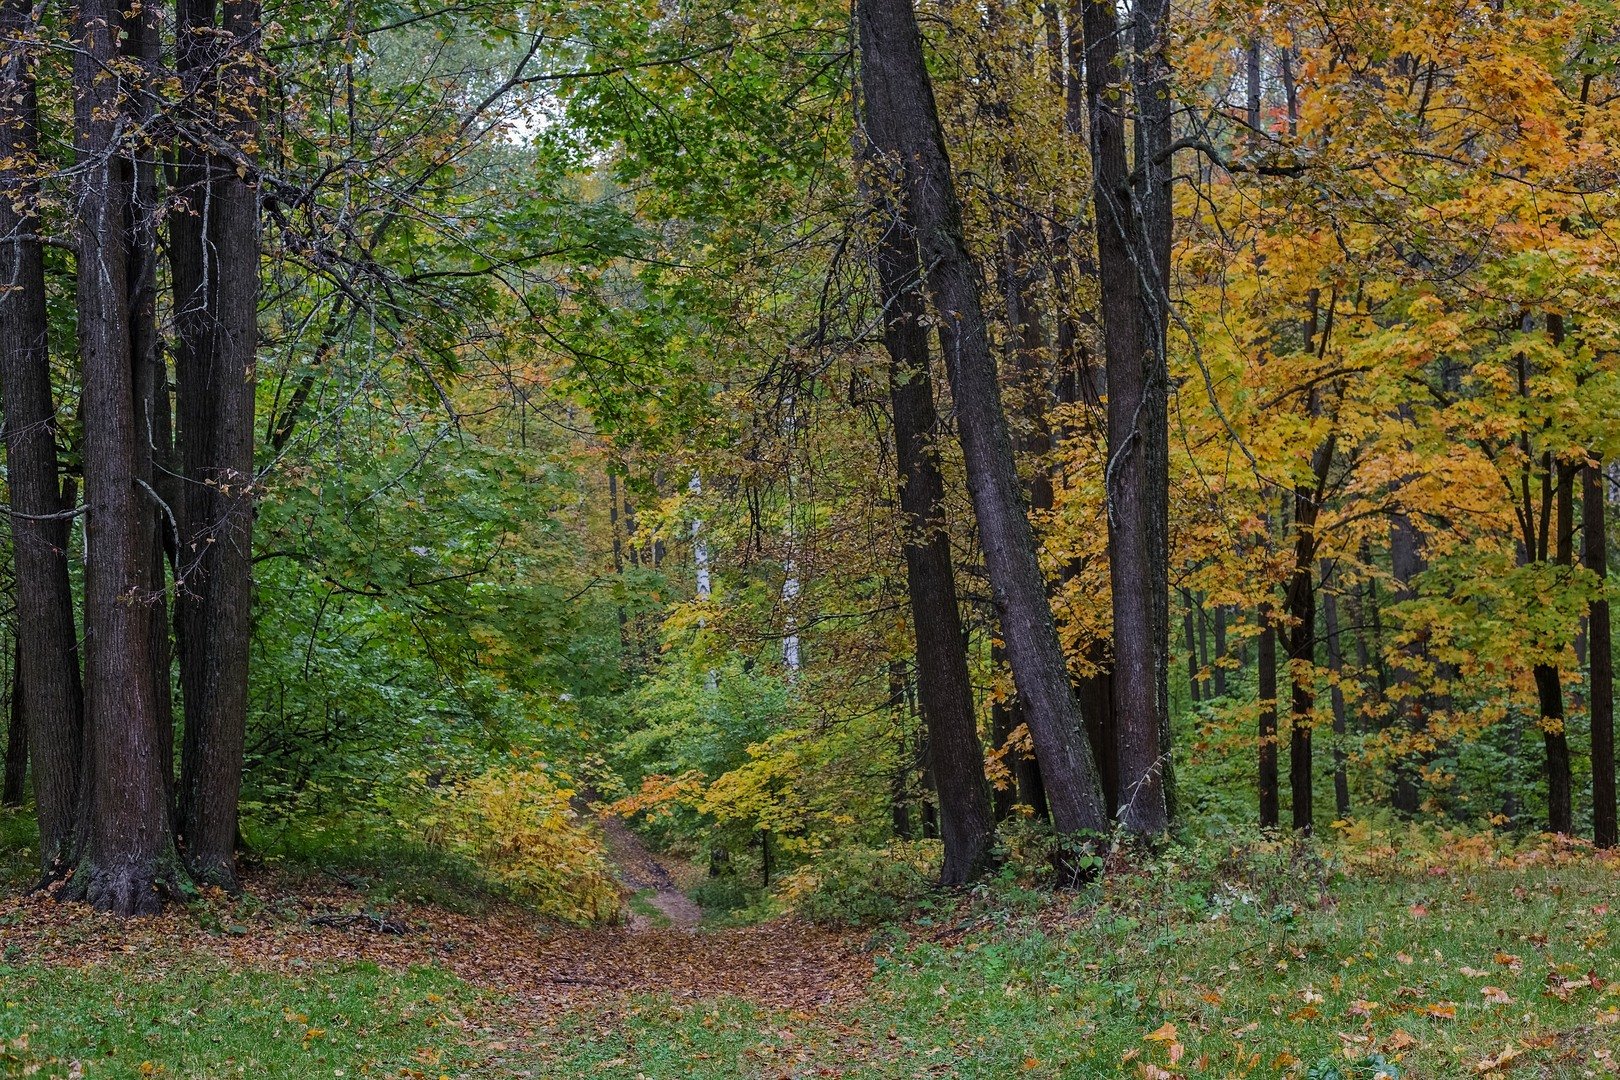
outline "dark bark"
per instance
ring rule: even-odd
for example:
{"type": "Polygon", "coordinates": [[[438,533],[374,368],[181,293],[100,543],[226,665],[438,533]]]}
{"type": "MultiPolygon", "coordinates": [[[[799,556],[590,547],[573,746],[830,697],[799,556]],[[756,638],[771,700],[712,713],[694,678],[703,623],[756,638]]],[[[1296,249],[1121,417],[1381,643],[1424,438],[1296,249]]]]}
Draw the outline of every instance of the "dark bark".
{"type": "MultiPolygon", "coordinates": [[[[1290,620],[1287,652],[1290,663],[1291,702],[1290,757],[1290,787],[1293,829],[1308,835],[1313,830],[1313,791],[1312,744],[1315,695],[1310,673],[1315,664],[1316,612],[1312,551],[1301,554],[1302,567],[1297,563],[1288,593],[1288,613],[1290,620]]],[[[1301,547],[1315,547],[1304,540],[1310,533],[1301,533],[1301,547]]]]}
{"type": "Polygon", "coordinates": [[[996,821],[1004,821],[1012,812],[1019,799],[1019,787],[1014,766],[1016,757],[1021,757],[1009,743],[1009,738],[1013,729],[1011,702],[1001,697],[991,703],[991,743],[1001,754],[1002,765],[1010,775],[1003,784],[992,789],[993,816],[996,821]]]}
{"type": "Polygon", "coordinates": [[[879,230],[874,253],[885,313],[884,342],[890,358],[889,373],[909,597],[916,647],[920,702],[940,804],[940,830],[945,850],[942,880],[948,885],[974,880],[986,866],[994,837],[994,819],[986,783],[949,541],[943,514],[944,488],[934,444],[940,432],[934,400],[916,234],[905,209],[877,185],[874,206],[879,230]]]}
{"type": "MultiPolygon", "coordinates": [[[[1167,672],[1168,604],[1157,525],[1159,468],[1165,456],[1161,337],[1154,333],[1160,278],[1156,242],[1143,242],[1158,225],[1137,215],[1126,151],[1126,103],[1120,63],[1120,30],[1114,7],[1105,3],[1083,4],[1086,94],[1092,162],[1101,309],[1108,394],[1106,483],[1113,621],[1113,708],[1118,740],[1120,821],[1133,832],[1157,833],[1167,825],[1163,731],[1167,711],[1161,687],[1167,672]]],[[[1147,187],[1156,191],[1160,170],[1147,187]]]]}
{"type": "Polygon", "coordinates": [[[1214,695],[1218,698],[1224,698],[1227,693],[1227,669],[1224,662],[1227,656],[1226,627],[1226,605],[1217,605],[1214,610],[1213,621],[1214,661],[1213,670],[1213,683],[1214,695]]]}
{"type": "Polygon", "coordinates": [[[1198,639],[1195,613],[1191,594],[1184,593],[1185,607],[1183,617],[1183,627],[1187,657],[1188,680],[1190,699],[1193,704],[1200,703],[1200,666],[1198,654],[1198,639]]]}
{"type": "Polygon", "coordinates": [[[5,759],[3,789],[0,789],[0,804],[9,807],[20,807],[23,801],[28,759],[26,721],[22,705],[20,667],[21,642],[19,637],[15,644],[7,704],[9,718],[5,759]]]}
{"type": "MultiPolygon", "coordinates": [[[[1620,843],[1620,833],[1617,829],[1614,723],[1613,664],[1610,607],[1605,593],[1601,593],[1590,602],[1588,619],[1589,703],[1592,749],[1594,841],[1599,848],[1608,848],[1620,843]]],[[[1602,461],[1583,467],[1582,505],[1583,562],[1605,589],[1607,582],[1607,522],[1602,461]]]]}
{"type": "Polygon", "coordinates": [[[1262,605],[1258,614],[1260,628],[1257,667],[1259,710],[1259,773],[1258,786],[1260,823],[1262,827],[1276,827],[1279,823],[1279,783],[1277,741],[1277,686],[1275,630],[1269,606],[1262,605]]]}
{"type": "MultiPolygon", "coordinates": [[[[1332,715],[1335,810],[1337,816],[1342,819],[1350,814],[1350,798],[1348,781],[1346,739],[1347,735],[1347,706],[1342,684],[1344,666],[1338,619],[1337,588],[1328,588],[1324,583],[1322,606],[1328,665],[1333,680],[1330,692],[1332,715]]],[[[1325,583],[1327,571],[1324,563],[1323,577],[1325,583]]]]}
{"type": "MultiPolygon", "coordinates": [[[[1548,794],[1548,831],[1567,835],[1573,833],[1573,782],[1571,756],[1565,724],[1565,707],[1560,671],[1554,663],[1535,664],[1533,675],[1537,689],[1546,758],[1548,794]]],[[[1558,463],[1548,469],[1556,475],[1554,561],[1559,567],[1570,567],[1573,562],[1573,485],[1575,466],[1558,463]]]]}
{"type": "MultiPolygon", "coordinates": [[[[178,552],[178,526],[173,517],[181,491],[176,481],[167,365],[159,341],[157,318],[158,204],[156,148],[142,139],[135,144],[132,159],[132,198],[126,209],[128,302],[131,371],[137,411],[137,436],[151,488],[147,509],[150,536],[147,545],[152,592],[146,607],[150,626],[160,765],[165,787],[165,805],[173,806],[174,750],[173,746],[172,653],[167,598],[168,573],[178,552]]],[[[134,5],[123,13],[124,35],[120,50],[130,63],[129,112],[143,131],[152,129],[156,84],[163,74],[157,6],[134,5]]]]}
{"type": "MultiPolygon", "coordinates": [[[[177,307],[189,311],[177,352],[180,445],[186,485],[184,542],[181,547],[181,668],[186,717],[180,796],[182,831],[188,868],[198,881],[235,889],[234,859],[246,716],[252,580],[254,390],[259,276],[258,196],[252,180],[233,161],[192,150],[190,198],[204,201],[203,230],[189,218],[186,260],[207,251],[201,266],[176,267],[177,307]]],[[[213,113],[201,119],[248,162],[257,133],[259,20],[258,0],[225,0],[215,27],[212,0],[182,0],[177,31],[190,44],[180,52],[181,77],[200,88],[213,113]]]]}
{"type": "Polygon", "coordinates": [[[77,10],[74,70],[76,181],[73,192],[79,221],[77,291],[78,330],[83,376],[85,498],[88,505],[86,585],[87,763],[91,781],[84,786],[84,847],[67,894],[101,909],[127,914],[157,911],[178,888],[177,863],[165,786],[149,604],[153,597],[150,456],[144,449],[132,361],[128,269],[130,240],[124,215],[133,196],[134,176],[120,145],[120,131],[129,119],[117,82],[108,72],[118,55],[120,8],[106,0],[83,0],[77,10]]]}
{"type": "MultiPolygon", "coordinates": [[[[1406,513],[1394,513],[1390,519],[1390,549],[1392,576],[1396,585],[1395,597],[1396,602],[1411,601],[1416,595],[1412,582],[1425,567],[1420,536],[1406,513]]],[[[1422,642],[1413,642],[1403,646],[1404,662],[1397,663],[1391,673],[1392,685],[1402,689],[1396,700],[1397,717],[1412,738],[1422,738],[1428,723],[1425,694],[1411,685],[1417,680],[1416,663],[1423,653],[1422,642]]],[[[1391,797],[1393,808],[1401,814],[1410,815],[1417,813],[1421,802],[1421,766],[1427,756],[1420,752],[1402,754],[1396,759],[1391,797]]]]}
{"type": "Polygon", "coordinates": [[[36,32],[29,0],[0,0],[0,158],[10,163],[0,171],[0,279],[9,286],[0,290],[0,383],[20,627],[17,699],[33,760],[32,776],[40,840],[40,867],[47,876],[57,876],[69,868],[81,774],[83,730],[83,698],[78,641],[66,551],[70,522],[60,496],[57,456],[57,415],[51,389],[43,252],[38,237],[36,163],[38,151],[36,95],[29,51],[22,43],[36,32]]]}
{"type": "Polygon", "coordinates": [[[1036,748],[1058,833],[1101,832],[1108,827],[1090,746],[1080,736],[1080,720],[1069,685],[1065,660],[1052,618],[1018,478],[980,296],[980,275],[964,244],[961,213],[923,55],[921,37],[909,0],[866,0],[857,7],[868,135],[909,210],[935,311],[958,418],[958,430],[987,569],[1017,689],[1036,748]]]}

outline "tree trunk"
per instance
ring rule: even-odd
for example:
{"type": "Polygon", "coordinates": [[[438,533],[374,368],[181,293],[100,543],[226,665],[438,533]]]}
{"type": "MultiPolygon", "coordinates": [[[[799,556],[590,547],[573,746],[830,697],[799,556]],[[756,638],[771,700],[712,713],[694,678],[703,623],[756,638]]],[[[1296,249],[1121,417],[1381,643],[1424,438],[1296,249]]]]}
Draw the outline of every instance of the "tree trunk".
{"type": "Polygon", "coordinates": [[[961,215],[923,55],[921,38],[909,0],[866,0],[857,7],[868,135],[893,181],[899,181],[927,272],[927,285],[940,320],[939,335],[951,381],[960,438],[988,572],[1017,688],[1037,752],[1058,833],[1104,832],[1107,822],[1090,747],[1080,736],[1080,720],[1069,685],[1066,664],[1051,613],[1020,488],[979,292],[979,273],[964,245],[961,215]]]}
{"type": "Polygon", "coordinates": [[[1184,592],[1185,607],[1183,617],[1183,627],[1187,657],[1187,666],[1190,701],[1193,705],[1200,703],[1200,684],[1199,679],[1200,667],[1198,653],[1198,639],[1195,614],[1192,595],[1184,592]]]}
{"type": "Polygon", "coordinates": [[[1217,605],[1214,610],[1213,621],[1213,633],[1215,660],[1213,667],[1213,686],[1215,698],[1224,698],[1227,694],[1227,669],[1224,663],[1227,654],[1226,631],[1226,605],[1217,605]]]}
{"type": "Polygon", "coordinates": [[[131,359],[126,212],[133,195],[133,175],[119,144],[120,129],[127,123],[118,83],[109,73],[119,53],[120,8],[106,0],[83,0],[77,10],[74,73],[77,182],[74,191],[79,223],[77,290],[78,331],[83,370],[84,466],[87,507],[86,629],[88,768],[92,780],[84,788],[85,846],[67,893],[100,909],[126,914],[155,912],[180,883],[165,788],[149,604],[152,598],[150,455],[143,451],[131,359]]]}
{"type": "Polygon", "coordinates": [[[1287,652],[1289,661],[1291,689],[1290,786],[1293,828],[1308,836],[1313,830],[1313,787],[1312,744],[1315,697],[1311,674],[1315,664],[1316,608],[1313,574],[1314,545],[1306,525],[1297,538],[1299,550],[1288,594],[1288,613],[1290,620],[1287,652]]]}
{"type": "Polygon", "coordinates": [[[51,389],[43,253],[39,239],[37,165],[38,143],[36,96],[29,49],[23,44],[37,33],[29,0],[0,0],[0,163],[0,276],[10,286],[0,291],[0,388],[17,589],[19,686],[15,688],[33,761],[33,784],[40,841],[40,868],[48,878],[61,875],[70,867],[81,776],[83,702],[78,643],[66,551],[70,522],[60,496],[57,459],[57,416],[51,389]]]}
{"type": "MultiPolygon", "coordinates": [[[[181,490],[176,481],[167,365],[159,341],[156,300],[158,248],[156,231],[158,218],[157,164],[150,146],[142,143],[132,160],[132,198],[125,215],[128,233],[127,274],[131,372],[136,404],[137,439],[152,488],[147,503],[149,538],[147,545],[152,592],[147,606],[154,670],[160,767],[164,782],[165,804],[172,807],[174,770],[172,678],[172,656],[167,598],[167,574],[178,553],[179,535],[175,516],[181,490]]],[[[154,120],[152,103],[162,63],[158,8],[150,3],[125,10],[122,54],[130,61],[135,88],[130,94],[132,118],[144,130],[150,130],[154,120]]]]}
{"type": "Polygon", "coordinates": [[[1279,823],[1279,784],[1277,742],[1277,686],[1275,630],[1268,605],[1262,605],[1258,613],[1260,631],[1258,643],[1259,753],[1259,795],[1260,823],[1262,827],[1276,827],[1279,823]]]}
{"type": "Polygon", "coordinates": [[[180,325],[192,335],[178,351],[180,439],[186,484],[186,540],[180,552],[183,582],[182,683],[187,710],[182,770],[181,819],[188,867],[197,880],[232,890],[247,703],[249,642],[251,634],[254,398],[259,274],[258,197],[252,170],[261,74],[257,69],[261,12],[257,0],[225,0],[217,29],[211,0],[182,0],[178,14],[182,78],[203,90],[202,99],[216,103],[210,122],[235,154],[190,164],[191,197],[203,199],[205,228],[186,237],[184,260],[211,253],[199,266],[176,267],[177,306],[194,316],[180,325]]]}
{"type": "MultiPolygon", "coordinates": [[[[1599,848],[1608,848],[1620,843],[1616,809],[1616,770],[1613,710],[1613,661],[1609,602],[1603,592],[1590,602],[1588,623],[1589,687],[1592,753],[1594,841],[1599,848]]],[[[1583,468],[1582,516],[1583,560],[1604,588],[1607,582],[1607,520],[1602,465],[1600,461],[1583,468]]]]}
{"type": "Polygon", "coordinates": [[[940,803],[940,829],[945,851],[942,879],[947,885],[971,881],[985,869],[994,837],[994,818],[988,793],[948,536],[943,513],[944,487],[933,442],[940,434],[933,395],[917,240],[906,210],[878,194],[873,211],[881,229],[874,253],[886,316],[883,334],[890,360],[889,373],[909,597],[915,636],[920,700],[940,803]]]}
{"type": "MultiPolygon", "coordinates": [[[[1343,658],[1340,638],[1336,590],[1323,586],[1323,608],[1328,664],[1333,680],[1330,692],[1332,715],[1335,811],[1338,818],[1343,819],[1350,814],[1350,798],[1348,782],[1346,741],[1347,735],[1347,707],[1341,681],[1343,677],[1343,658]]],[[[1324,560],[1324,582],[1327,572],[1324,560]]]]}
{"type": "Polygon", "coordinates": [[[3,788],[0,792],[0,804],[9,807],[20,807],[23,801],[28,759],[26,721],[22,705],[20,667],[21,641],[19,636],[14,644],[11,678],[7,701],[9,720],[5,759],[3,788]]]}
{"type": "Polygon", "coordinates": [[[1134,833],[1158,833],[1167,825],[1161,738],[1164,710],[1160,692],[1161,646],[1167,645],[1167,626],[1160,626],[1155,526],[1156,484],[1163,407],[1149,292],[1157,293],[1158,274],[1148,258],[1153,249],[1141,243],[1146,226],[1135,211],[1125,144],[1126,108],[1120,65],[1120,30],[1113,6],[1088,2],[1083,11],[1087,113],[1089,120],[1106,377],[1108,386],[1106,482],[1113,626],[1113,708],[1118,740],[1120,821],[1134,833]]]}
{"type": "MultiPolygon", "coordinates": [[[[1420,536],[1406,513],[1396,513],[1391,516],[1390,537],[1390,552],[1392,576],[1396,584],[1395,601],[1402,602],[1413,600],[1416,594],[1411,582],[1425,569],[1420,536]]],[[[1394,687],[1403,688],[1396,704],[1403,725],[1411,736],[1421,737],[1427,730],[1429,704],[1427,692],[1412,687],[1419,676],[1416,661],[1424,654],[1424,646],[1417,641],[1403,647],[1403,652],[1412,661],[1396,666],[1391,674],[1394,687]]],[[[1397,812],[1406,815],[1417,814],[1421,803],[1421,767],[1431,756],[1425,752],[1413,752],[1400,756],[1395,763],[1392,805],[1397,812]]]]}
{"type": "MultiPolygon", "coordinates": [[[[1560,672],[1556,665],[1543,663],[1535,666],[1533,672],[1538,694],[1545,748],[1548,792],[1548,829],[1552,832],[1570,835],[1573,831],[1573,783],[1571,758],[1565,723],[1565,711],[1560,672]]],[[[1575,467],[1557,462],[1555,504],[1556,531],[1554,560],[1558,566],[1567,567],[1573,563],[1573,482],[1575,467]]]]}

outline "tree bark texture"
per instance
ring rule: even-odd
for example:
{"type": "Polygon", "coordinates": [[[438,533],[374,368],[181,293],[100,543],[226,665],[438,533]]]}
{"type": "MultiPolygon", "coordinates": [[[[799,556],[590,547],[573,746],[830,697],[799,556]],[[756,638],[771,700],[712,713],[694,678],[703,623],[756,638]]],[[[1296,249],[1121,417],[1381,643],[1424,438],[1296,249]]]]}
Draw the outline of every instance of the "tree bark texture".
{"type": "Polygon", "coordinates": [[[1061,834],[1104,831],[1108,824],[1090,748],[1080,734],[1080,721],[1068,680],[1066,663],[1052,618],[1018,477],[980,296],[979,271],[964,244],[961,213],[923,55],[921,36],[909,0],[865,0],[857,9],[868,132],[881,161],[903,193],[924,266],[958,416],[958,430],[989,576],[1016,685],[1041,765],[1055,826],[1061,834]]]}
{"type": "Polygon", "coordinates": [[[33,760],[32,776],[40,840],[40,867],[45,876],[58,876],[69,869],[80,780],[84,710],[79,651],[66,549],[70,525],[59,489],[56,409],[51,390],[43,251],[38,235],[36,163],[38,148],[36,92],[27,41],[37,33],[29,0],[0,0],[0,158],[10,163],[0,171],[0,386],[20,624],[17,698],[33,760]]]}

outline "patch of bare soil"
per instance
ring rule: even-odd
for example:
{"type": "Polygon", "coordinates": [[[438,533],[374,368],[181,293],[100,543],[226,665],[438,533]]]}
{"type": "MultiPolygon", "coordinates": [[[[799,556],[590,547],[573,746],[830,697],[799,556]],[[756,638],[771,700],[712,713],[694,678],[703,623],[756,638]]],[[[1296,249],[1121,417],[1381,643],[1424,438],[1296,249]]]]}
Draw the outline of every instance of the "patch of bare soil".
{"type": "MultiPolygon", "coordinates": [[[[598,820],[610,857],[617,867],[620,880],[633,892],[646,893],[645,899],[668,919],[670,926],[683,929],[695,929],[702,920],[702,910],[679,886],[666,863],[647,848],[640,838],[616,815],[602,815],[598,820]]],[[[638,913],[632,913],[628,925],[632,932],[642,932],[653,927],[652,920],[638,913]]]]}

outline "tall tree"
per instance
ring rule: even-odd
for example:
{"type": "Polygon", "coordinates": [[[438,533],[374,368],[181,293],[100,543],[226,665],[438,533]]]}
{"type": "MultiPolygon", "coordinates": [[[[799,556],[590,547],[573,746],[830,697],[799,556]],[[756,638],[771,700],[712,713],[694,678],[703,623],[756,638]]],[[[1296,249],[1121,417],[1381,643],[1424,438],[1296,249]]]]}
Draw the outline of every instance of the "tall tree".
{"type": "Polygon", "coordinates": [[[0,1],[0,376],[19,622],[16,696],[33,759],[33,783],[40,838],[40,866],[48,877],[67,871],[80,783],[83,705],[78,643],[66,550],[72,508],[63,505],[58,471],[57,412],[52,396],[43,254],[39,221],[37,98],[30,45],[38,31],[29,0],[0,1]]]}
{"type": "Polygon", "coordinates": [[[78,222],[77,313],[82,368],[87,552],[85,593],[87,773],[82,807],[83,845],[69,893],[102,909],[128,914],[159,910],[166,896],[177,891],[180,878],[166,793],[149,603],[153,595],[150,460],[141,433],[132,366],[128,278],[130,236],[126,216],[132,203],[134,176],[122,137],[129,125],[128,104],[117,77],[121,10],[105,0],[85,0],[76,9],[74,69],[76,175],[73,193],[78,222]]]}
{"type": "MultiPolygon", "coordinates": [[[[1112,4],[1084,3],[1082,24],[1105,361],[1108,390],[1106,491],[1113,618],[1113,707],[1117,742],[1118,816],[1133,833],[1156,833],[1166,828],[1167,703],[1164,689],[1168,659],[1167,531],[1167,448],[1163,338],[1160,330],[1162,287],[1168,273],[1168,218],[1163,216],[1157,197],[1168,198],[1168,139],[1144,129],[1168,120],[1169,102],[1140,105],[1136,147],[1143,174],[1140,192],[1134,188],[1126,146],[1127,109],[1119,20],[1112,4]]],[[[1145,59],[1138,68],[1139,95],[1169,91],[1158,83],[1159,61],[1145,59]]],[[[1137,44],[1158,53],[1156,26],[1138,27],[1137,44]]],[[[1137,15],[1145,20],[1157,17],[1158,6],[1148,3],[1137,15]]]]}
{"type": "Polygon", "coordinates": [[[959,884],[973,879],[984,869],[994,837],[994,818],[987,789],[950,548],[943,512],[944,488],[934,443],[939,434],[930,369],[921,270],[914,231],[900,204],[876,194],[878,235],[873,255],[879,279],[884,316],[884,342],[890,358],[889,374],[909,598],[916,648],[919,696],[939,801],[939,827],[944,846],[943,883],[959,884]]]}
{"type": "Polygon", "coordinates": [[[1022,495],[980,295],[980,274],[964,242],[961,209],[944,143],[917,22],[909,0],[865,0],[857,6],[861,79],[873,147],[902,194],[918,241],[958,417],[958,430],[987,569],[1016,686],[1037,752],[1055,827],[1063,834],[1105,830],[1108,823],[1090,747],[1080,735],[1080,721],[1035,550],[1034,538],[1022,495]]]}
{"type": "Polygon", "coordinates": [[[234,860],[247,704],[252,572],[254,398],[259,278],[259,227],[255,150],[258,128],[260,7],[256,0],[225,0],[216,16],[213,0],[182,0],[178,7],[179,69],[192,100],[201,103],[180,155],[187,212],[175,216],[174,277],[180,336],[177,359],[180,446],[185,479],[184,536],[179,557],[181,669],[186,718],[180,795],[181,827],[188,867],[199,881],[235,888],[234,860]]]}

